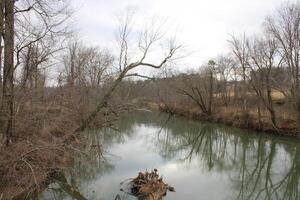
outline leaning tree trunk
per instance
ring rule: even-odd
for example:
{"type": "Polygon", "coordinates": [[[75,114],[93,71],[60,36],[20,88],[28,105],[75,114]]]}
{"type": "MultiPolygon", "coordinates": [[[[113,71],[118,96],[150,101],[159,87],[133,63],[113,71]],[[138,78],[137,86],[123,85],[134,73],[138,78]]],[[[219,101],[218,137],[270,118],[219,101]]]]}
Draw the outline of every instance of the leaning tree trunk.
{"type": "Polygon", "coordinates": [[[14,108],[14,104],[13,100],[14,100],[13,94],[14,86],[14,75],[13,77],[14,71],[14,1],[10,0],[1,0],[4,1],[5,19],[5,23],[4,21],[5,26],[4,49],[4,57],[3,80],[3,91],[2,108],[4,112],[6,143],[8,146],[12,142],[13,136],[13,122],[14,108]]]}

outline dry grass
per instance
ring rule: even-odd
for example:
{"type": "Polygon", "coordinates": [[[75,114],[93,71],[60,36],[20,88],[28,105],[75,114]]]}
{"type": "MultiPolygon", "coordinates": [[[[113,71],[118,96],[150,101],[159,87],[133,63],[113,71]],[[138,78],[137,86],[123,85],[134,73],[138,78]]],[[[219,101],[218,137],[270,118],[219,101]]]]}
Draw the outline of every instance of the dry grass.
{"type": "MultiPolygon", "coordinates": [[[[287,98],[286,97],[283,92],[275,90],[274,89],[271,93],[271,98],[272,96],[273,101],[283,101],[287,98]]],[[[227,95],[228,97],[233,98],[235,95],[234,91],[232,90],[227,93],[227,95]]],[[[256,96],[256,94],[254,92],[250,93],[248,91],[247,95],[249,95],[251,97],[256,96]]],[[[217,98],[221,98],[221,94],[219,93],[213,95],[217,98]]],[[[289,92],[285,91],[287,95],[288,93],[289,95],[289,92]]]]}
{"type": "Polygon", "coordinates": [[[281,101],[285,100],[286,97],[282,92],[278,91],[272,91],[271,96],[274,101],[281,101]]]}
{"type": "MultiPolygon", "coordinates": [[[[269,112],[262,107],[260,111],[260,117],[256,106],[251,106],[253,107],[247,109],[247,111],[243,111],[241,107],[235,106],[218,106],[211,116],[209,117],[202,114],[197,106],[198,105],[181,105],[173,103],[173,104],[169,103],[168,107],[171,107],[175,114],[195,119],[206,120],[223,123],[231,126],[243,128],[248,128],[257,130],[284,134],[293,135],[298,135],[299,133],[296,121],[296,117],[294,113],[286,108],[281,106],[276,106],[277,126],[278,129],[275,128],[271,121],[269,112]]],[[[164,111],[164,106],[161,106],[162,111],[164,111]]]]}

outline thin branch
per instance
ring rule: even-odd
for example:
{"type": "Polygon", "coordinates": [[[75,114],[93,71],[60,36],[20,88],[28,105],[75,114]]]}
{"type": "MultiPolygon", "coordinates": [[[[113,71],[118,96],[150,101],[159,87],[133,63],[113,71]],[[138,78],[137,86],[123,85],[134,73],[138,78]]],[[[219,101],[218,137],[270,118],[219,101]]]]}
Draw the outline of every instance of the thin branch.
{"type": "Polygon", "coordinates": [[[156,79],[154,77],[150,77],[145,75],[141,75],[137,73],[132,73],[134,74],[128,74],[124,76],[124,78],[129,77],[139,77],[147,79],[154,81],[156,79]]]}

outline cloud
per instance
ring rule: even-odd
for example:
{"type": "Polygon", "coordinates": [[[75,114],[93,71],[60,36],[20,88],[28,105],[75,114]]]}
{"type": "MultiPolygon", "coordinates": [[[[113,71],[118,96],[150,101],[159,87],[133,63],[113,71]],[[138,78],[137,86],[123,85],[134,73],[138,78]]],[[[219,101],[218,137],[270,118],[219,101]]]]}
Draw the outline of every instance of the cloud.
{"type": "Polygon", "coordinates": [[[241,33],[252,34],[260,30],[264,17],[274,11],[278,6],[284,2],[283,0],[222,0],[128,0],[74,0],[74,4],[78,11],[75,16],[76,22],[76,26],[79,30],[85,41],[90,44],[113,48],[115,44],[115,32],[117,25],[116,17],[119,13],[123,12],[129,7],[136,7],[139,12],[138,18],[142,23],[145,17],[156,15],[163,19],[168,19],[169,25],[168,29],[175,32],[179,40],[192,51],[196,52],[187,62],[189,66],[193,67],[200,66],[202,62],[227,51],[228,45],[226,41],[229,37],[229,33],[243,34],[241,33]]]}

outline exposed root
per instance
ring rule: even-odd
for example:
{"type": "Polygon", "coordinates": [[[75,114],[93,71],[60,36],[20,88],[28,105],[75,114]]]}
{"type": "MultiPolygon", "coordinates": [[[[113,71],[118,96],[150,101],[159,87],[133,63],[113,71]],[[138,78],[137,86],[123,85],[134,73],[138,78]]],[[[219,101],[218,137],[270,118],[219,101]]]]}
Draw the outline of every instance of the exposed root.
{"type": "Polygon", "coordinates": [[[159,200],[168,193],[166,191],[175,192],[175,189],[162,181],[164,180],[159,175],[157,172],[157,169],[152,170],[154,171],[149,172],[147,171],[143,173],[144,172],[139,172],[138,176],[130,181],[129,183],[130,189],[130,193],[135,196],[140,200],[159,200]]]}

